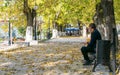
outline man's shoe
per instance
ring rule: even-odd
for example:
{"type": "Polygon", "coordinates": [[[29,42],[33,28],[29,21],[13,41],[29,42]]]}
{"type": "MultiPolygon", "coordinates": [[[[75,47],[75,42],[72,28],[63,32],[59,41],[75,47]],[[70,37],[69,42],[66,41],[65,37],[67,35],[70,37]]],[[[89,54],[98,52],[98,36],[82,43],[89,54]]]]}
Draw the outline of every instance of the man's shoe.
{"type": "Polygon", "coordinates": [[[91,65],[92,61],[84,61],[86,62],[82,65],[91,65]]]}

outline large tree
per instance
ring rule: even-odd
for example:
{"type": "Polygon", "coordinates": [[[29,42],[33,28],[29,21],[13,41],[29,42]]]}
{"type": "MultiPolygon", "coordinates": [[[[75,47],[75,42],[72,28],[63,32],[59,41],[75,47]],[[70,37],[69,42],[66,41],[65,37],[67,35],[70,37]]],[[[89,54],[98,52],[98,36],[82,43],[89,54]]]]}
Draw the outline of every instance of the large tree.
{"type": "Polygon", "coordinates": [[[32,8],[30,8],[28,4],[28,0],[24,0],[24,9],[23,10],[27,20],[27,24],[26,37],[26,41],[32,41],[33,37],[33,22],[34,18],[36,15],[36,10],[32,8]]]}
{"type": "Polygon", "coordinates": [[[115,19],[114,8],[114,4],[113,0],[101,0],[100,3],[99,2],[96,6],[96,13],[94,17],[94,20],[96,24],[97,24],[99,29],[100,29],[103,39],[105,39],[110,40],[113,45],[111,53],[112,53],[112,60],[113,60],[112,64],[114,75],[115,75],[115,73],[116,65],[115,67],[116,59],[115,61],[116,57],[115,53],[117,48],[117,43],[118,39],[117,36],[118,38],[117,34],[116,25],[115,19]]]}
{"type": "Polygon", "coordinates": [[[93,18],[95,23],[97,24],[99,29],[101,32],[103,39],[105,39],[112,40],[113,38],[113,34],[110,33],[112,33],[112,29],[115,28],[116,28],[115,18],[114,11],[113,0],[101,0],[101,2],[99,2],[96,6],[96,12],[94,18],[93,18]]]}

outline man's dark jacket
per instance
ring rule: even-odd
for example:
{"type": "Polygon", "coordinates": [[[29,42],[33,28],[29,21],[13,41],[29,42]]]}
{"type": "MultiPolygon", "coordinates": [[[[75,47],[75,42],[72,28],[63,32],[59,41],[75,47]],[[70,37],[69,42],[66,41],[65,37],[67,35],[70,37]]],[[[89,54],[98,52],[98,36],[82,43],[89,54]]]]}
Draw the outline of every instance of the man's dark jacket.
{"type": "Polygon", "coordinates": [[[95,49],[96,48],[96,44],[97,40],[101,40],[101,35],[97,29],[95,29],[91,34],[91,38],[90,42],[87,47],[92,48],[90,49],[95,49]]]}

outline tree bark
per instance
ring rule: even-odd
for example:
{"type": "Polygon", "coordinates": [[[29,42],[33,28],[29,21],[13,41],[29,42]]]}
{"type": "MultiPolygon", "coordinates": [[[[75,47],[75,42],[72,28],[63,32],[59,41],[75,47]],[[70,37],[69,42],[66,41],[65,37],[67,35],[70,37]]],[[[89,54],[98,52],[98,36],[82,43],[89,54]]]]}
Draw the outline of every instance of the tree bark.
{"type": "Polygon", "coordinates": [[[106,30],[105,25],[103,19],[103,10],[101,4],[102,3],[98,3],[96,6],[96,12],[93,18],[94,23],[98,26],[97,27],[101,34],[102,38],[102,39],[106,39],[106,30]]]}
{"type": "Polygon", "coordinates": [[[113,0],[101,0],[101,2],[103,10],[104,16],[103,14],[104,18],[104,19],[107,31],[107,35],[109,40],[113,41],[113,34],[110,34],[114,32],[112,32],[114,27],[115,28],[116,28],[115,19],[114,13],[113,0]]]}
{"type": "MultiPolygon", "coordinates": [[[[93,18],[94,21],[98,28],[101,33],[102,37],[102,39],[105,39],[113,41],[113,33],[112,35],[113,31],[112,33],[114,27],[116,30],[116,26],[114,13],[113,0],[101,0],[101,2],[96,5],[96,12],[94,17],[93,18]]],[[[117,36],[116,37],[117,39],[117,36]]]]}
{"type": "Polygon", "coordinates": [[[81,30],[82,30],[81,26],[82,28],[81,24],[82,25],[81,21],[78,19],[77,20],[78,27],[79,29],[79,33],[77,34],[82,35],[81,30]]]}

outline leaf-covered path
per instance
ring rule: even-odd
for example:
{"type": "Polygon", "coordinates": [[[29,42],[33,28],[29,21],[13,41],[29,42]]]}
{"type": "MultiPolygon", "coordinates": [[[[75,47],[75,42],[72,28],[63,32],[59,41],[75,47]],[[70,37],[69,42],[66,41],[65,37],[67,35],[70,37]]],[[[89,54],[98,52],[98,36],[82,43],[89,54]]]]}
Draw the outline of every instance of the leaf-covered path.
{"type": "MultiPolygon", "coordinates": [[[[0,55],[0,75],[95,75],[91,72],[92,68],[92,64],[91,66],[83,66],[82,63],[82,59],[83,59],[80,51],[80,47],[83,45],[80,43],[40,43],[39,45],[35,46],[33,46],[22,48],[17,49],[5,52],[1,52],[0,55]]],[[[99,75],[101,74],[96,74],[99,75]]],[[[104,74],[107,75],[109,74],[104,74]]]]}

